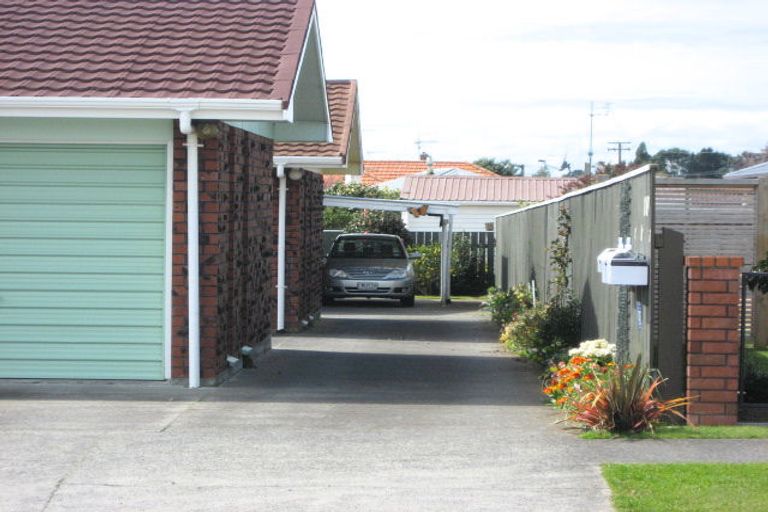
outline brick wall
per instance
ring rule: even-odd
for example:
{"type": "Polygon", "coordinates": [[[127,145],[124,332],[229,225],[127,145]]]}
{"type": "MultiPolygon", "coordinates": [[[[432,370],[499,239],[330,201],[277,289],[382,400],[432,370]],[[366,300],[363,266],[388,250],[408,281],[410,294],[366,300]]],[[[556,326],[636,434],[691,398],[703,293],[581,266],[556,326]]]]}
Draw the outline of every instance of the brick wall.
{"type": "MultiPolygon", "coordinates": [[[[322,298],[323,216],[323,181],[321,176],[310,172],[304,172],[300,180],[287,179],[286,222],[286,300],[285,327],[287,331],[297,331],[303,328],[302,321],[309,321],[310,317],[319,318],[322,298]]],[[[278,204],[278,180],[275,179],[273,188],[274,246],[276,251],[277,246],[278,204]]],[[[276,260],[273,266],[273,280],[276,286],[277,279],[276,260]]]]}
{"type": "MultiPolygon", "coordinates": [[[[240,347],[244,345],[258,346],[268,344],[272,330],[273,291],[270,268],[273,255],[272,237],[272,141],[218,122],[207,124],[215,128],[213,135],[201,141],[199,159],[200,232],[201,377],[205,383],[213,381],[227,369],[226,355],[240,356],[240,347]]],[[[172,312],[172,378],[187,378],[188,317],[187,312],[186,182],[186,138],[176,127],[174,145],[173,301],[172,312]]]]}
{"type": "Polygon", "coordinates": [[[689,407],[688,416],[695,425],[736,424],[738,414],[739,356],[740,343],[738,330],[739,314],[740,270],[743,264],[743,257],[685,257],[688,281],[687,341],[687,395],[696,397],[689,407]]]}

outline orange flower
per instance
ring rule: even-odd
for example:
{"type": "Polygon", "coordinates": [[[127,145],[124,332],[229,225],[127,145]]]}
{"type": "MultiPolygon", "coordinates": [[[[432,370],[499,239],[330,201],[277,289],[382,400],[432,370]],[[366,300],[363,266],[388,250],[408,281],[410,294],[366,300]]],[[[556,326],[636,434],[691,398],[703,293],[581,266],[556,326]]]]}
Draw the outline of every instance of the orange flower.
{"type": "Polygon", "coordinates": [[[594,378],[593,374],[589,373],[582,377],[585,379],[583,380],[589,381],[594,380],[594,378]]]}
{"type": "Polygon", "coordinates": [[[578,356],[573,356],[575,357],[571,358],[570,363],[576,365],[580,365],[587,361],[586,360],[584,357],[578,356]]]}
{"type": "Polygon", "coordinates": [[[566,397],[562,397],[558,399],[557,398],[556,403],[558,405],[563,405],[567,400],[567,398],[566,397]]]}

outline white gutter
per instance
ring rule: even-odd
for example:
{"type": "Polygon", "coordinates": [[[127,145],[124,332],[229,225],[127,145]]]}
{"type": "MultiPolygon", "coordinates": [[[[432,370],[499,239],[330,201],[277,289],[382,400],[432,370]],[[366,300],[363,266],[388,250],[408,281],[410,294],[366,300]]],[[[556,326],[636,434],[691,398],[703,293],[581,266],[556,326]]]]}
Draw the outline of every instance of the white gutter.
{"type": "Polygon", "coordinates": [[[191,119],[218,119],[256,121],[293,121],[292,105],[285,110],[280,100],[256,100],[200,98],[180,99],[155,98],[71,97],[28,97],[0,96],[0,116],[9,117],[68,117],[103,118],[177,119],[180,112],[187,111],[191,119]]]}
{"type": "Polygon", "coordinates": [[[276,330],[281,331],[285,329],[285,292],[286,288],[285,283],[286,257],[286,223],[287,181],[284,164],[277,164],[277,169],[276,174],[279,181],[278,229],[277,266],[277,321],[276,330]]]}
{"type": "Polygon", "coordinates": [[[279,165],[299,167],[311,171],[315,169],[332,168],[346,168],[347,164],[341,156],[327,157],[295,156],[273,156],[273,164],[279,165]]]}
{"type": "Polygon", "coordinates": [[[188,275],[188,368],[189,388],[198,388],[200,384],[200,322],[199,259],[199,213],[198,190],[198,138],[191,122],[192,118],[190,110],[181,110],[179,114],[179,121],[180,131],[187,136],[187,241],[188,275]]]}

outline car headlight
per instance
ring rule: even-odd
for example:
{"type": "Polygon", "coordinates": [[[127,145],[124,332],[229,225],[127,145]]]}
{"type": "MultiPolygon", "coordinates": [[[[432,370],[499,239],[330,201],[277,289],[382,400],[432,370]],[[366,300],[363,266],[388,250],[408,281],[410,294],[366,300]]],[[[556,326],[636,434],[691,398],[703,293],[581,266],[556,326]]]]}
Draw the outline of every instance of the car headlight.
{"type": "Polygon", "coordinates": [[[395,269],[391,271],[385,276],[385,279],[401,279],[405,278],[407,274],[405,269],[395,269]]]}
{"type": "Polygon", "coordinates": [[[343,270],[339,269],[329,269],[328,273],[331,278],[347,278],[348,274],[343,270]]]}

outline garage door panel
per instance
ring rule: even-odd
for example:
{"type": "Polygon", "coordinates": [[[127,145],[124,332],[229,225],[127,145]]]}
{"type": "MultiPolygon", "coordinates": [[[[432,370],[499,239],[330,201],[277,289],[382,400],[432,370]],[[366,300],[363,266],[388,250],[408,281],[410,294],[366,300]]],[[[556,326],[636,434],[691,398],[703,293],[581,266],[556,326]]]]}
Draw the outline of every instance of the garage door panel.
{"type": "Polygon", "coordinates": [[[32,347],[27,343],[1,343],[0,348],[0,360],[7,360],[28,361],[30,352],[34,352],[44,359],[64,361],[115,361],[138,362],[145,361],[152,362],[162,358],[162,347],[158,347],[156,343],[143,345],[139,344],[81,344],[74,350],[74,345],[66,343],[36,343],[32,347]]]}
{"type": "Polygon", "coordinates": [[[154,291],[162,293],[164,288],[156,275],[111,275],[107,280],[102,274],[75,274],[46,272],[47,273],[12,273],[0,274],[0,291],[23,290],[32,291],[36,290],[49,291],[102,291],[123,292],[154,291]]]}
{"type": "Polygon", "coordinates": [[[0,295],[0,308],[36,308],[45,309],[62,307],[71,308],[110,309],[157,309],[163,307],[163,291],[153,293],[149,292],[97,292],[89,291],[85,293],[76,291],[12,291],[3,291],[0,295]]]}
{"type": "Polygon", "coordinates": [[[164,190],[154,187],[122,186],[118,188],[102,187],[39,185],[41,186],[17,185],[0,185],[0,202],[15,203],[35,203],[43,205],[50,204],[114,204],[147,204],[162,205],[164,198],[164,190]]]}
{"type": "Polygon", "coordinates": [[[0,377],[146,379],[164,379],[164,288],[166,147],[162,145],[56,145],[0,144],[0,377]]]}
{"type": "Polygon", "coordinates": [[[89,274],[93,273],[108,274],[128,274],[133,275],[138,273],[149,274],[162,274],[164,269],[163,257],[152,258],[138,257],[95,257],[65,256],[0,256],[0,272],[44,272],[48,271],[57,272],[89,274]]]}
{"type": "Polygon", "coordinates": [[[30,238],[12,239],[0,238],[0,243],[8,245],[2,252],[10,256],[24,256],[37,254],[43,256],[100,256],[117,257],[121,256],[132,257],[138,256],[153,257],[164,250],[164,240],[119,240],[111,239],[107,240],[81,239],[74,240],[66,239],[51,239],[43,240],[30,238]]]}
{"type": "Polygon", "coordinates": [[[48,221],[44,222],[36,221],[0,221],[0,239],[7,238],[62,239],[98,239],[105,240],[109,239],[138,240],[144,239],[161,240],[164,236],[164,222],[64,222],[48,221]]]}
{"type": "Polygon", "coordinates": [[[161,379],[164,371],[163,363],[159,361],[63,361],[56,359],[46,359],[41,355],[28,360],[0,360],[0,374],[5,378],[17,378],[22,379],[31,378],[78,379],[117,379],[140,380],[156,380],[161,379]]]}
{"type": "Polygon", "coordinates": [[[163,335],[162,327],[122,327],[118,330],[111,326],[36,326],[33,330],[29,326],[15,325],[9,325],[0,330],[0,342],[17,343],[51,343],[74,344],[132,344],[143,345],[152,344],[157,345],[157,339],[163,335]]]}
{"type": "Polygon", "coordinates": [[[163,327],[163,312],[153,309],[97,309],[75,308],[10,308],[2,307],[0,311],[0,326],[7,325],[13,325],[26,326],[33,330],[37,326],[99,326],[119,328],[126,327],[163,327]]]}
{"type": "Polygon", "coordinates": [[[45,181],[48,185],[55,184],[66,186],[84,186],[88,187],[99,186],[113,186],[117,184],[121,186],[134,186],[138,185],[151,186],[164,186],[164,177],[157,174],[153,169],[143,170],[130,169],[120,170],[107,167],[84,170],[80,168],[61,168],[51,169],[43,167],[37,168],[27,167],[23,173],[19,173],[17,169],[0,166],[0,185],[22,185],[35,186],[39,181],[33,181],[29,179],[30,173],[34,173],[35,177],[45,181]]]}
{"type": "Polygon", "coordinates": [[[165,208],[163,204],[153,205],[144,205],[139,209],[135,205],[97,204],[80,204],[75,208],[65,204],[16,204],[0,204],[0,221],[17,220],[21,217],[27,221],[89,222],[116,222],[120,223],[131,222],[155,222],[163,217],[165,213],[165,208]]]}
{"type": "Polygon", "coordinates": [[[146,167],[153,169],[165,167],[166,147],[162,145],[94,145],[74,144],[70,145],[54,144],[3,144],[3,151],[0,155],[0,166],[15,167],[22,169],[39,167],[56,168],[60,166],[76,168],[103,167],[107,163],[113,168],[131,169],[146,167]],[[34,152],[29,152],[32,147],[34,152]]]}

